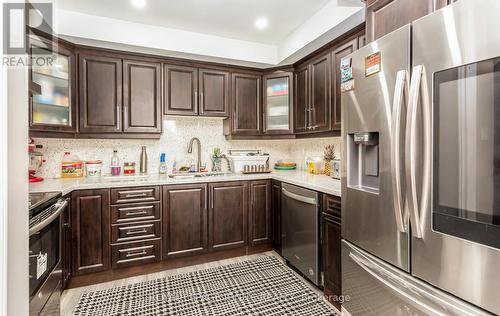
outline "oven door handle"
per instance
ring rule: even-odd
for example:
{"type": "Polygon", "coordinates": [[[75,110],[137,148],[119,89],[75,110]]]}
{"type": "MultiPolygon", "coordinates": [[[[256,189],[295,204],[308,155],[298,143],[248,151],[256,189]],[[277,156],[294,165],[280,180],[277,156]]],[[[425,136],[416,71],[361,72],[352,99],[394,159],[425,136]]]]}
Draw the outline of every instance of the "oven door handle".
{"type": "Polygon", "coordinates": [[[31,236],[35,234],[47,226],[51,223],[59,216],[60,216],[62,211],[67,207],[68,203],[68,199],[63,199],[65,200],[59,200],[59,201],[55,203],[55,211],[51,215],[41,222],[35,225],[29,229],[29,236],[31,236]]]}

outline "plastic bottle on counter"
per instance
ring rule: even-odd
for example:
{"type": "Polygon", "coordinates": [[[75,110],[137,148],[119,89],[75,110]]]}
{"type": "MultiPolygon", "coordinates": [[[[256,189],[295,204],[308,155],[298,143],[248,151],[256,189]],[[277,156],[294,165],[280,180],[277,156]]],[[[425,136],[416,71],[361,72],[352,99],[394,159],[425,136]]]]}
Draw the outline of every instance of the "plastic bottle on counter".
{"type": "Polygon", "coordinates": [[[167,165],[165,161],[166,156],[165,153],[162,153],[160,157],[159,173],[162,174],[166,174],[167,172],[167,165]]]}
{"type": "Polygon", "coordinates": [[[84,172],[83,163],[79,158],[79,157],[75,155],[71,155],[71,153],[69,152],[65,152],[62,159],[61,164],[61,177],[64,178],[79,178],[84,176],[84,172]]]}
{"type": "Polygon", "coordinates": [[[114,150],[113,153],[111,160],[111,175],[115,176],[119,176],[121,172],[120,162],[119,159],[118,155],[117,150],[114,150]]]}
{"type": "Polygon", "coordinates": [[[173,156],[172,158],[173,162],[172,167],[172,173],[176,173],[177,171],[177,162],[175,158],[173,156]]]}

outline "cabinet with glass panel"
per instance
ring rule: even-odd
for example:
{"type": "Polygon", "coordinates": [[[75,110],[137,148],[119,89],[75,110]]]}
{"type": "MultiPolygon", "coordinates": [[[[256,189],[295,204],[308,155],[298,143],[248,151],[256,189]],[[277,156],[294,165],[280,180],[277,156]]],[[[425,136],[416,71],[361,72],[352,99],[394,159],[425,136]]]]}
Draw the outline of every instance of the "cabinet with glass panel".
{"type": "Polygon", "coordinates": [[[270,74],[264,75],[263,80],[264,90],[263,106],[264,124],[264,134],[292,134],[293,132],[292,120],[293,88],[293,72],[288,72],[280,71],[270,74]]]}
{"type": "Polygon", "coordinates": [[[33,35],[29,37],[29,52],[31,59],[31,65],[29,73],[30,77],[30,86],[35,88],[30,90],[30,131],[35,137],[37,133],[44,132],[52,132],[73,133],[76,131],[75,90],[75,84],[73,79],[75,75],[74,53],[70,46],[58,41],[51,41],[33,35]]]}

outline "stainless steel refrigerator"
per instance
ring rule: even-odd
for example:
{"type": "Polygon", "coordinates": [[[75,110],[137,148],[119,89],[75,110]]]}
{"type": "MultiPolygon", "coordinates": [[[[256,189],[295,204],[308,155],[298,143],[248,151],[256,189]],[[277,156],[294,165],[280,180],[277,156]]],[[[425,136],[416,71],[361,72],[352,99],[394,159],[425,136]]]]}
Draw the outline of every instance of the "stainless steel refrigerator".
{"type": "Polygon", "coordinates": [[[460,0],[455,3],[399,29],[365,46],[342,60],[342,133],[343,141],[342,192],[342,288],[344,313],[354,315],[481,315],[500,314],[500,0],[460,0]]]}

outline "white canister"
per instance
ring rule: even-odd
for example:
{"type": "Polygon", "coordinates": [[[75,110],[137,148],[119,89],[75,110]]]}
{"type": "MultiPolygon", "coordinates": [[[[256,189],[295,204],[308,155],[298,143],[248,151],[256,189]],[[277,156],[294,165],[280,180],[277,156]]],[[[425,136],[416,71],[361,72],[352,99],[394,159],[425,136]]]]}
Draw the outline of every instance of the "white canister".
{"type": "Polygon", "coordinates": [[[102,161],[98,160],[96,161],[90,161],[86,162],[86,176],[89,177],[100,177],[102,173],[102,161]]]}

